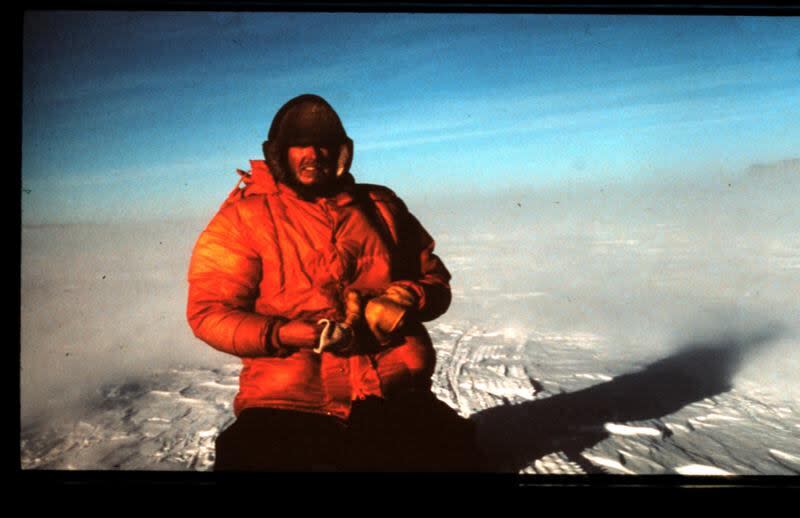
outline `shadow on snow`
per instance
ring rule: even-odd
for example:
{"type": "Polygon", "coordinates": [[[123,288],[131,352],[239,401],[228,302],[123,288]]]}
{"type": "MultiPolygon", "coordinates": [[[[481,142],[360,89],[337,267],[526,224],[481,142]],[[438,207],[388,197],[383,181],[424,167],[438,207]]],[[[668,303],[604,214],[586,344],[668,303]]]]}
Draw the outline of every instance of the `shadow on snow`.
{"type": "MultiPolygon", "coordinates": [[[[475,422],[478,442],[486,457],[486,470],[494,472],[518,472],[545,455],[560,451],[588,473],[602,472],[579,454],[610,436],[603,426],[610,422],[619,423],[660,418],[673,413],[687,405],[726,392],[732,388],[732,380],[748,352],[781,336],[783,330],[780,325],[770,325],[755,333],[738,336],[729,335],[712,340],[686,344],[670,357],[657,361],[638,372],[621,375],[608,382],[577,391],[521,404],[495,407],[478,412],[469,418],[475,422]]],[[[672,435],[669,429],[661,428],[665,437],[672,435]]]]}

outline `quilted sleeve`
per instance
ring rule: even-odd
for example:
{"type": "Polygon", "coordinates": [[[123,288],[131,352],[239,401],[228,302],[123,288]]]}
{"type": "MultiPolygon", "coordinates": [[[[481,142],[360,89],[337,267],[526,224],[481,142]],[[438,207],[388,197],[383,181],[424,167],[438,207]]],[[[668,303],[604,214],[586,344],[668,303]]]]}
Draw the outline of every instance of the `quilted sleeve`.
{"type": "Polygon", "coordinates": [[[396,281],[392,284],[402,285],[412,290],[417,296],[418,301],[417,308],[418,316],[421,321],[428,321],[436,319],[447,311],[452,299],[450,284],[451,275],[440,258],[434,253],[435,241],[416,218],[409,212],[404,203],[400,200],[398,244],[401,250],[407,251],[408,274],[405,279],[396,281]]]}
{"type": "Polygon", "coordinates": [[[199,237],[193,250],[188,275],[189,289],[187,309],[187,320],[196,337],[218,350],[241,357],[271,356],[277,354],[274,338],[283,319],[262,315],[254,312],[254,304],[258,294],[258,287],[262,274],[260,257],[252,246],[235,203],[220,210],[199,237]]]}

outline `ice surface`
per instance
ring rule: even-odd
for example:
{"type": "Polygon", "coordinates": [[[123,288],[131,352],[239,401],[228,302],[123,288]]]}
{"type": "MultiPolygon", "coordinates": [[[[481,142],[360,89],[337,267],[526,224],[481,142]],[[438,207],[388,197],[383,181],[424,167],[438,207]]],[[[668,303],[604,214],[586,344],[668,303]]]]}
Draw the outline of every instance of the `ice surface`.
{"type": "MultiPolygon", "coordinates": [[[[438,397],[477,424],[478,436],[494,471],[537,473],[700,474],[800,474],[800,417],[799,278],[800,251],[799,172],[791,169],[773,177],[758,167],[729,182],[635,188],[612,184],[600,191],[588,186],[559,193],[511,192],[482,202],[461,200],[453,207],[408,203],[437,240],[437,250],[453,274],[454,301],[448,313],[427,325],[438,353],[433,389],[438,397]]],[[[193,241],[206,222],[24,227],[22,233],[21,458],[24,469],[79,469],[208,470],[213,464],[213,438],[233,420],[231,402],[237,388],[238,362],[196,340],[185,321],[186,271],[193,241]]]]}
{"type": "Polygon", "coordinates": [[[692,465],[680,466],[674,469],[676,472],[683,475],[706,475],[729,476],[733,474],[712,466],[702,465],[696,465],[692,465]]]}
{"type": "Polygon", "coordinates": [[[594,464],[603,468],[607,471],[612,473],[629,474],[635,474],[635,472],[623,466],[620,462],[600,456],[584,452],[582,455],[594,464]]]}
{"type": "Polygon", "coordinates": [[[629,436],[644,435],[659,437],[663,436],[663,432],[657,429],[648,427],[641,427],[629,426],[612,423],[606,423],[605,428],[608,431],[613,434],[629,436]]]}

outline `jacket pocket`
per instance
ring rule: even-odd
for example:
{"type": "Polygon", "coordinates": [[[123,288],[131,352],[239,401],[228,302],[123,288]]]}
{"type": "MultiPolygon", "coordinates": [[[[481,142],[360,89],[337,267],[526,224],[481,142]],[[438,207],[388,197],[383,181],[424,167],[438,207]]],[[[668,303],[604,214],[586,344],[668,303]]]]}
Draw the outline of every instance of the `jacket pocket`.
{"type": "Polygon", "coordinates": [[[378,374],[381,380],[382,388],[386,396],[390,397],[394,394],[423,389],[429,389],[436,362],[436,356],[430,339],[422,324],[417,324],[422,330],[406,335],[402,343],[376,355],[378,374]]]}
{"type": "Polygon", "coordinates": [[[265,402],[272,401],[295,402],[308,405],[321,405],[325,398],[321,382],[319,360],[313,354],[301,350],[285,358],[260,358],[249,361],[244,367],[240,375],[240,394],[245,399],[265,402]]]}

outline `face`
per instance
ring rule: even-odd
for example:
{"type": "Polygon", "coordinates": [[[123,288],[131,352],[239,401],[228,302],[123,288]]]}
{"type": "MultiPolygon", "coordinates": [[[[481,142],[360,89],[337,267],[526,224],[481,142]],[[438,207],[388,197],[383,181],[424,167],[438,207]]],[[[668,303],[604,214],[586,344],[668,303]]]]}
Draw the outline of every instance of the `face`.
{"type": "Polygon", "coordinates": [[[324,146],[313,145],[315,146],[292,146],[288,148],[288,154],[287,159],[288,165],[296,181],[305,186],[312,187],[325,185],[331,181],[335,175],[334,153],[332,148],[324,146]]]}

